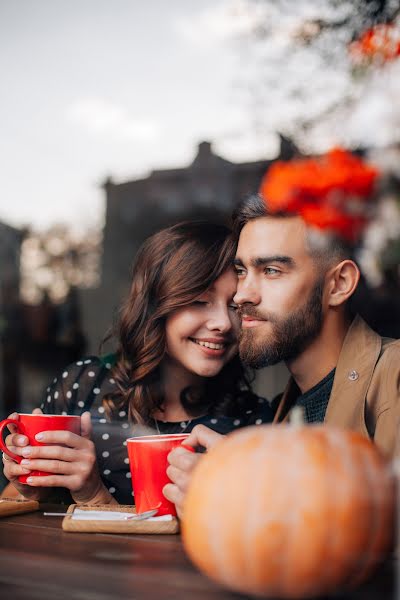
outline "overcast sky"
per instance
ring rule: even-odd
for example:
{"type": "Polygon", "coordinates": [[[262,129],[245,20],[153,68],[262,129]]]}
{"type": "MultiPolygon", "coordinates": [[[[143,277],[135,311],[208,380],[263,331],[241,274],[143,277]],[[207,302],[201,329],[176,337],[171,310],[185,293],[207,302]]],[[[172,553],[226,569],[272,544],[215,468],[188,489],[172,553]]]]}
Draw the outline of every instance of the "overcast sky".
{"type": "Polygon", "coordinates": [[[274,151],[266,139],[262,144],[248,131],[246,111],[234,91],[235,71],[238,66],[238,55],[232,42],[228,38],[233,24],[226,17],[229,0],[151,0],[147,3],[131,0],[0,0],[0,71],[2,80],[0,106],[0,153],[1,177],[0,220],[19,227],[26,224],[39,228],[61,221],[83,227],[102,223],[104,196],[100,184],[108,175],[119,181],[144,175],[154,168],[188,165],[193,158],[198,142],[205,139],[213,140],[215,150],[233,160],[260,158],[274,151]]]}

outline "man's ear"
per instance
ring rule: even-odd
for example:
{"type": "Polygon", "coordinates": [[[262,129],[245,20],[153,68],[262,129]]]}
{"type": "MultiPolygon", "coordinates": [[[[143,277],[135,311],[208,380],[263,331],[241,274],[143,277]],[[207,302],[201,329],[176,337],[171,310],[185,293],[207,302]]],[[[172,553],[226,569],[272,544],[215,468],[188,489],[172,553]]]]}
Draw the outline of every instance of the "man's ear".
{"type": "Polygon", "coordinates": [[[338,264],[327,273],[327,280],[328,306],[339,306],[346,302],[353,294],[358,284],[360,277],[360,272],[358,267],[355,262],[349,259],[346,259],[338,264]]]}

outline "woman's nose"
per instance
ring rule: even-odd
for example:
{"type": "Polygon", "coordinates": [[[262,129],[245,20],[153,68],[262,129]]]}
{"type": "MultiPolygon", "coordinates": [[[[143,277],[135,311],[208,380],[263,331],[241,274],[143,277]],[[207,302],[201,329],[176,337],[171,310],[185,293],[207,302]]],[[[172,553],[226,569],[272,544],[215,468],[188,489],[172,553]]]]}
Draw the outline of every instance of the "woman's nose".
{"type": "Polygon", "coordinates": [[[228,307],[223,308],[215,309],[208,322],[208,328],[211,330],[217,330],[223,333],[230,331],[232,327],[232,322],[228,307]]]}

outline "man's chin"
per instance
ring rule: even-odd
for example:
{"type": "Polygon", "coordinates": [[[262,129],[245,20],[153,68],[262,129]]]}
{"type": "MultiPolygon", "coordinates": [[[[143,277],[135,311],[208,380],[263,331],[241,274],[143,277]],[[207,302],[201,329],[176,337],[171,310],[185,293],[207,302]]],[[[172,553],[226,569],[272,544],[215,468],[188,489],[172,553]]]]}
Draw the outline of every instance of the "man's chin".
{"type": "Polygon", "coordinates": [[[245,354],[240,353],[240,357],[243,363],[248,367],[252,369],[257,370],[267,367],[275,365],[281,362],[281,358],[275,357],[267,356],[259,354],[257,355],[245,353],[245,354]]]}
{"type": "Polygon", "coordinates": [[[273,360],[275,359],[268,354],[270,353],[265,351],[265,347],[259,347],[253,343],[253,344],[248,343],[247,339],[241,339],[239,347],[239,355],[242,362],[247,366],[254,369],[259,369],[275,364],[281,360],[273,360]]]}
{"type": "Polygon", "coordinates": [[[275,343],[274,335],[269,332],[265,331],[264,327],[259,326],[249,329],[242,329],[240,335],[239,345],[239,349],[247,346],[255,353],[259,352],[263,352],[264,348],[269,346],[275,343]]]}
{"type": "Polygon", "coordinates": [[[242,362],[247,366],[253,369],[262,369],[280,363],[283,359],[273,340],[267,340],[264,335],[258,344],[252,332],[245,331],[240,337],[239,350],[239,355],[242,362]]]}

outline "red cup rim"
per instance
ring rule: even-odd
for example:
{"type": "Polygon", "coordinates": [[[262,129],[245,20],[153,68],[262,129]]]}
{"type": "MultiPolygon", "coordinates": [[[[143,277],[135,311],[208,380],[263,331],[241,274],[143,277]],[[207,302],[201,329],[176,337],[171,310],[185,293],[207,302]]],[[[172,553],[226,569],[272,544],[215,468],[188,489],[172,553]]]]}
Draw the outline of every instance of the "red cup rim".
{"type": "Polygon", "coordinates": [[[187,433],[182,433],[180,434],[158,434],[142,436],[135,437],[129,438],[125,441],[130,442],[151,442],[160,441],[158,442],[165,441],[171,439],[185,439],[191,434],[187,433]]]}
{"type": "Polygon", "coordinates": [[[64,417],[73,418],[80,418],[80,415],[68,415],[52,414],[32,413],[17,413],[18,415],[23,416],[42,417],[50,417],[55,418],[59,417],[66,418],[64,417]]]}

